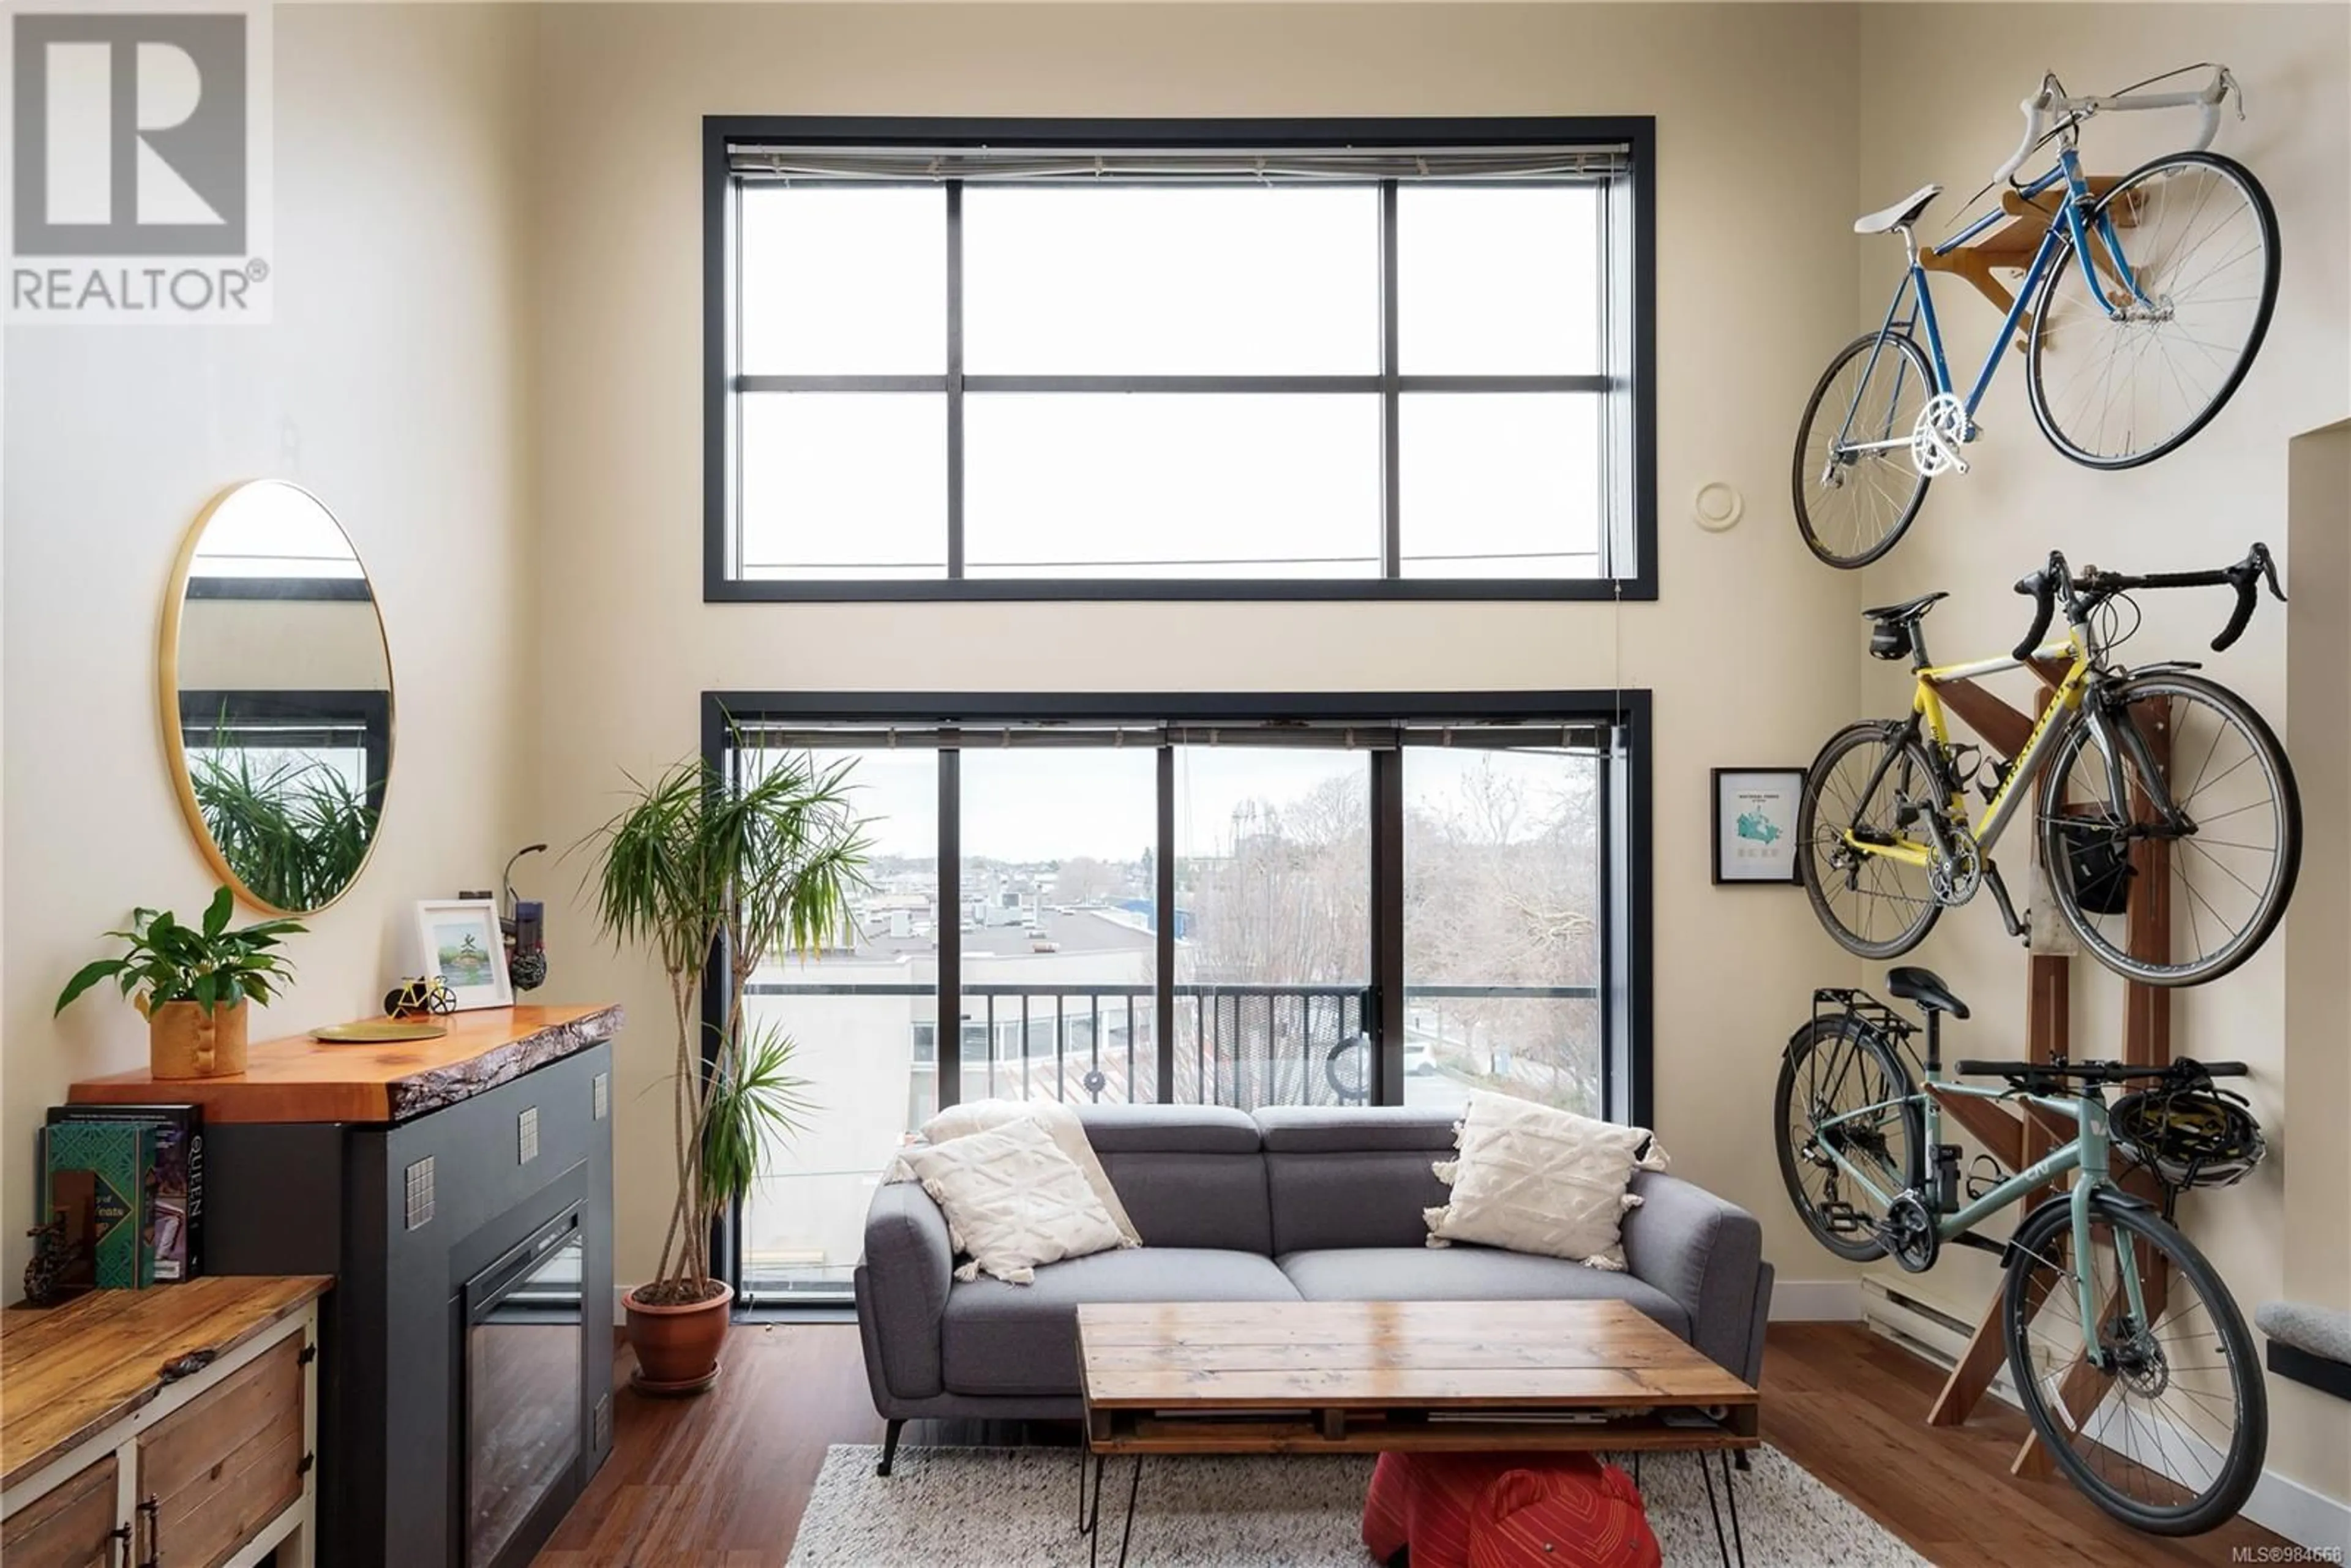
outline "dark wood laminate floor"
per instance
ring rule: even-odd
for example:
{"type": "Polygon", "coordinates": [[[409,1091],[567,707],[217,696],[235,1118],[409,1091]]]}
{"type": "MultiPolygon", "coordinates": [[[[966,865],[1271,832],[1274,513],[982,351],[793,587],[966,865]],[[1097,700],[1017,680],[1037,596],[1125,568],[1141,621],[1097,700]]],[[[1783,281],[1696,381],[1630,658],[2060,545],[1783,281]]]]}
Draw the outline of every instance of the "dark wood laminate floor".
{"type": "MultiPolygon", "coordinates": [[[[1773,1324],[1764,1381],[1765,1438],[1944,1568],[2112,1568],[2112,1564],[2204,1565],[2231,1561],[2231,1548],[2281,1544],[2279,1538],[2242,1522],[2189,1542],[2137,1535],[2105,1519],[2062,1481],[2021,1482],[2006,1473],[2024,1426],[2020,1414],[1990,1399],[1966,1428],[1933,1430],[1922,1419],[1942,1378],[1936,1368],[1855,1324],[1773,1324]]],[[[829,1445],[878,1442],[883,1424],[872,1413],[854,1326],[844,1324],[737,1327],[731,1337],[721,1386],[700,1400],[644,1399],[625,1387],[631,1357],[620,1352],[615,1453],[538,1560],[538,1568],[781,1568],[829,1445]]],[[[906,1441],[955,1437],[910,1427],[906,1441]]]]}

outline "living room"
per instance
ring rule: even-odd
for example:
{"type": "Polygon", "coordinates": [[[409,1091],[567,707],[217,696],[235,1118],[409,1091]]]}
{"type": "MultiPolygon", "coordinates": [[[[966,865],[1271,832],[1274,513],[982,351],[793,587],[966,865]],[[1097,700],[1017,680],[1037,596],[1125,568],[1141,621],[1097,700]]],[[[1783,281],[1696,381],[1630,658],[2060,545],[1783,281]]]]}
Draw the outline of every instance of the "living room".
{"type": "Polygon", "coordinates": [[[213,4],[232,34],[24,0],[10,16],[18,146],[5,391],[0,1180],[13,1283],[5,1369],[0,1549],[28,1561],[403,1563],[1312,1563],[1416,1562],[2339,1561],[2351,1534],[2351,1048],[2340,1011],[2351,744],[2351,6],[2163,4],[213,4]],[[126,1291],[59,1217],[59,1131],[107,1124],[202,1130],[204,1258],[153,1259],[166,1208],[131,1196],[126,1291]],[[266,868],[226,786],[261,775],[357,830],[339,865],[266,868]],[[963,1180],[1068,1200],[1028,1262],[977,1245],[963,1180]],[[1545,1235],[1490,1228],[1517,1199],[1478,1140],[1509,1124],[1545,1235]],[[150,1453],[239,1397],[244,1460],[150,1453]],[[44,1423],[26,1400],[119,1383],[122,1402],[44,1423]],[[2220,1354],[2159,1359],[2200,1305],[2220,1354]],[[95,1319],[143,1324],[99,1377],[95,1319]],[[1009,1137],[1020,1174],[945,1168],[1009,1137]],[[701,831],[690,910],[667,834],[701,831]]]}

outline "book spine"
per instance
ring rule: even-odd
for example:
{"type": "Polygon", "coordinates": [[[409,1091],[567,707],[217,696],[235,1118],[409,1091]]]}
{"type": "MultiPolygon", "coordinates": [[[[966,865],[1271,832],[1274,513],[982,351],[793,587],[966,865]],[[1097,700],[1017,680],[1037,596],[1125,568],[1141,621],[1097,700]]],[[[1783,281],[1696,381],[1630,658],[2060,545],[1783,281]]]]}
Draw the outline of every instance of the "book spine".
{"type": "Polygon", "coordinates": [[[205,1223],[204,1182],[205,1136],[201,1110],[192,1112],[183,1128],[186,1141],[186,1186],[185,1254],[183,1279],[193,1279],[204,1275],[205,1223]]]}
{"type": "Polygon", "coordinates": [[[159,1155],[163,1129],[157,1124],[145,1124],[136,1128],[134,1190],[139,1194],[135,1224],[135,1281],[141,1290],[152,1286],[157,1281],[157,1253],[156,1205],[161,1175],[159,1155]]]}

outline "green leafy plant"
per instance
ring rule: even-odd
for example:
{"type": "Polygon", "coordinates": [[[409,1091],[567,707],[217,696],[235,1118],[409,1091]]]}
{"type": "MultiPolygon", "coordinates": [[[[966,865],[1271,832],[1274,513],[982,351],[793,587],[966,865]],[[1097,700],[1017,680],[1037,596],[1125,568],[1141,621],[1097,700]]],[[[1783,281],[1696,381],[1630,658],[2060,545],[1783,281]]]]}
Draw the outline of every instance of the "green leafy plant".
{"type": "Polygon", "coordinates": [[[185,925],[168,911],[136,908],[130,929],[106,933],[128,945],[124,956],[93,961],[75,975],[59,996],[54,1011],[58,1013],[99,982],[111,977],[143,1014],[173,1001],[193,1001],[211,1011],[250,1000],[265,1005],[280,992],[292,966],[277,949],[282,937],[307,930],[294,919],[271,919],[236,930],[227,928],[235,900],[230,887],[218,888],[199,925],[185,925]]]}
{"type": "Polygon", "coordinates": [[[309,757],[293,757],[268,763],[257,762],[248,750],[224,737],[190,755],[189,780],[208,832],[224,859],[256,898],[273,908],[305,911],[319,908],[341,894],[363,866],[375,833],[378,813],[368,802],[365,791],[340,772],[309,757]]]}
{"type": "Polygon", "coordinates": [[[768,958],[816,951],[852,929],[849,894],[865,884],[865,823],[850,810],[852,763],[821,768],[808,755],[739,749],[731,773],[697,759],[674,765],[646,784],[631,778],[627,806],[586,840],[598,860],[590,878],[599,922],[616,946],[643,945],[653,952],[668,983],[674,1015],[675,1069],[671,1083],[676,1195],[654,1279],[635,1294],[648,1304],[678,1305],[706,1300],[718,1290],[708,1277],[712,1222],[755,1180],[762,1139],[792,1134],[808,1110],[803,1082],[789,1072],[792,1043],[771,1027],[745,1019],[747,977],[768,958]],[[730,979],[716,1019],[696,1017],[705,967],[723,944],[730,979]]]}

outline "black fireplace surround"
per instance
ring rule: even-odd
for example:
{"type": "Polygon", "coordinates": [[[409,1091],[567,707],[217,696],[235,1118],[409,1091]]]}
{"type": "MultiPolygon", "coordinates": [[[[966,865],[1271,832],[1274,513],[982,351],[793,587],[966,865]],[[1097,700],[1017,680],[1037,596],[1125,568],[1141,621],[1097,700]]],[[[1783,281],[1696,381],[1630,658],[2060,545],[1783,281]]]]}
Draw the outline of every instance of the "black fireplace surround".
{"type": "Polygon", "coordinates": [[[208,1146],[208,1239],[218,1273],[333,1273],[337,1284],[322,1303],[318,1563],[336,1568],[504,1568],[528,1563],[610,1452],[612,1322],[611,1061],[617,1009],[599,1035],[537,1070],[394,1124],[226,1124],[211,1132],[208,1146]]]}

